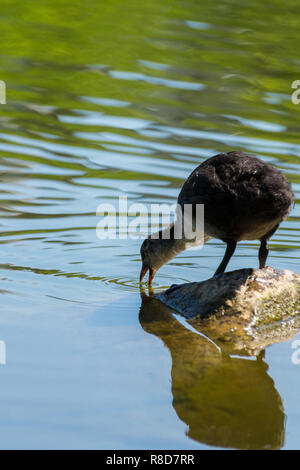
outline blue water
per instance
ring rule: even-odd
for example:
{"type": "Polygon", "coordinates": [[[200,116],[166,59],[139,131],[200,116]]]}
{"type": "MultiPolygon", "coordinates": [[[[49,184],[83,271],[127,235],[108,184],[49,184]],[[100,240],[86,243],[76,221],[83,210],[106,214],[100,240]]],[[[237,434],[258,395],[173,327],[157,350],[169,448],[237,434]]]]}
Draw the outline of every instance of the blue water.
{"type": "MultiPolygon", "coordinates": [[[[160,2],[112,1],[104,5],[91,0],[83,12],[81,2],[70,0],[37,3],[30,0],[23,4],[13,1],[4,5],[1,15],[2,43],[0,79],[6,82],[6,105],[0,105],[0,186],[1,299],[0,338],[6,344],[6,364],[0,366],[0,447],[4,449],[55,448],[132,449],[190,449],[239,447],[234,436],[246,432],[242,413],[227,409],[229,420],[234,416],[234,428],[222,429],[213,412],[202,417],[196,405],[190,406],[191,389],[187,379],[177,371],[181,348],[185,347],[185,327],[174,317],[182,329],[178,346],[170,346],[160,327],[149,332],[141,319],[139,281],[141,240],[120,239],[118,223],[116,229],[117,239],[99,240],[96,235],[98,205],[104,202],[118,206],[119,196],[127,196],[129,204],[174,203],[185,179],[198,164],[214,154],[235,149],[256,155],[281,169],[291,181],[296,195],[296,207],[271,240],[269,262],[274,267],[293,270],[299,274],[300,107],[291,103],[291,82],[300,78],[295,46],[298,30],[293,3],[289,0],[285,5],[227,1],[202,4],[195,0],[181,0],[167,4],[160,2]],[[218,435],[229,435],[226,447],[218,435]]],[[[292,340],[268,347],[262,365],[255,366],[256,391],[262,380],[274,400],[280,439],[260,435],[260,421],[250,429],[249,442],[258,442],[262,447],[299,448],[299,416],[297,394],[300,384],[300,365],[292,364],[292,340]]],[[[207,279],[213,274],[224,253],[223,242],[212,240],[200,250],[188,250],[163,267],[155,278],[154,288],[157,292],[174,283],[207,279]]],[[[242,242],[230,263],[230,269],[257,267],[257,242],[242,242]]],[[[232,403],[239,401],[238,388],[233,390],[224,386],[224,393],[232,403]]],[[[219,401],[207,394],[207,410],[219,410],[219,401]]],[[[204,372],[193,365],[189,379],[198,379],[204,372]]],[[[243,358],[232,362],[232,368],[244,369],[239,360],[255,360],[243,358]]],[[[213,375],[217,369],[209,363],[209,371],[213,375]]]]}

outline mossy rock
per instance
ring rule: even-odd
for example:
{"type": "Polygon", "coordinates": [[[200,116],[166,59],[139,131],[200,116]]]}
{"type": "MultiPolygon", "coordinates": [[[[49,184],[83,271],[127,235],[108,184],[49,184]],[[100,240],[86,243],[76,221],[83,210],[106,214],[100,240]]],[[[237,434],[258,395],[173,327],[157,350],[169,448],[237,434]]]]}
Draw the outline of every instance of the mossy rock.
{"type": "Polygon", "coordinates": [[[173,286],[165,292],[154,296],[172,309],[182,314],[191,325],[206,335],[223,349],[240,353],[255,354],[270,344],[290,339],[300,330],[300,276],[288,270],[277,270],[270,267],[260,269],[243,269],[220,274],[203,282],[196,282],[173,286]]]}

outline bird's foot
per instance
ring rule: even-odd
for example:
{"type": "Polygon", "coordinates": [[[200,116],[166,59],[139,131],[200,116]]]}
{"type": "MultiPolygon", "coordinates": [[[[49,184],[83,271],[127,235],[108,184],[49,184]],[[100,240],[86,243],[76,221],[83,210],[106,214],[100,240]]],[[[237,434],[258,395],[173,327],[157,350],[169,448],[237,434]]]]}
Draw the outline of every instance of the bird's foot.
{"type": "Polygon", "coordinates": [[[182,285],[174,284],[172,285],[171,286],[171,287],[165,291],[165,295],[166,293],[167,295],[173,292],[181,286],[182,285]]]}

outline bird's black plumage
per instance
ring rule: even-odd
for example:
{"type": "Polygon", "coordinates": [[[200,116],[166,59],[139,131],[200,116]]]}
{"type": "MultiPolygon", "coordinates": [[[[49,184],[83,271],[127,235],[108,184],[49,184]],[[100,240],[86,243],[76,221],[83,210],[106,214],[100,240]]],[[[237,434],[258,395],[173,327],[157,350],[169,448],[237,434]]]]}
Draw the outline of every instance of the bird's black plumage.
{"type": "Polygon", "coordinates": [[[196,168],[186,180],[178,197],[178,203],[182,206],[186,204],[204,204],[204,229],[206,234],[225,241],[230,240],[238,241],[245,239],[261,239],[276,227],[284,219],[291,209],[294,199],[294,195],[289,182],[283,174],[276,168],[255,157],[238,152],[221,153],[208,159],[196,168]]]}

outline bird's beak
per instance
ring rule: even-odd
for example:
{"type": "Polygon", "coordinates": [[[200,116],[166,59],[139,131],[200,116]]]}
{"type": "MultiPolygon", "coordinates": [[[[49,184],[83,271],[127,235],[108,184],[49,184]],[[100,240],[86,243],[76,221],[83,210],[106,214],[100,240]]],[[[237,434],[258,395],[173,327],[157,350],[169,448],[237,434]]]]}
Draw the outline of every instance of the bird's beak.
{"type": "Polygon", "coordinates": [[[148,270],[149,270],[149,279],[148,281],[150,286],[151,286],[155,275],[156,271],[149,267],[148,265],[144,264],[143,263],[142,268],[140,274],[140,283],[142,282],[144,277],[148,270]]]}

